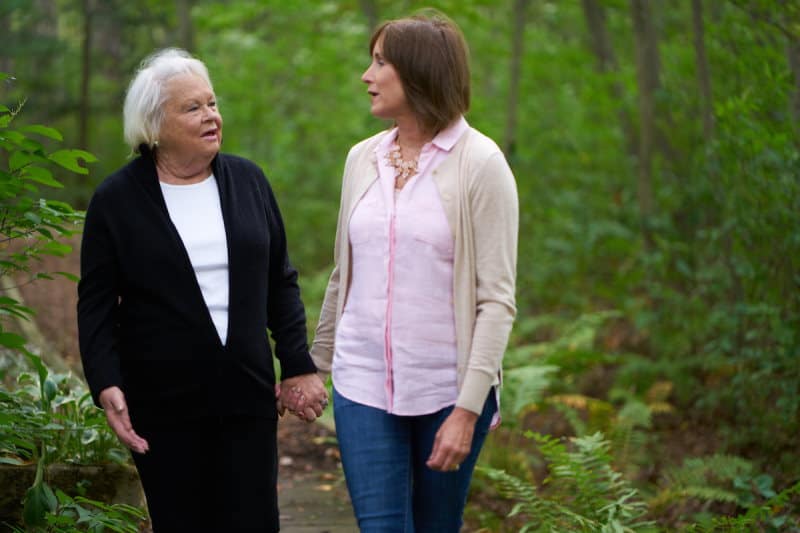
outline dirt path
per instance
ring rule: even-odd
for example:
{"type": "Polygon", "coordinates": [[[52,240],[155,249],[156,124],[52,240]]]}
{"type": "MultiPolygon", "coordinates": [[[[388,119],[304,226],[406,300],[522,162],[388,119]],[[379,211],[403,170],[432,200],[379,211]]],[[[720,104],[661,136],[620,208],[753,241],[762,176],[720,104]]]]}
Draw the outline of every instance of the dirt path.
{"type": "Polygon", "coordinates": [[[349,533],[358,531],[352,511],[339,462],[339,454],[332,431],[320,423],[308,424],[288,415],[280,420],[278,435],[279,459],[279,479],[278,488],[281,517],[281,532],[286,533],[349,533]]]}

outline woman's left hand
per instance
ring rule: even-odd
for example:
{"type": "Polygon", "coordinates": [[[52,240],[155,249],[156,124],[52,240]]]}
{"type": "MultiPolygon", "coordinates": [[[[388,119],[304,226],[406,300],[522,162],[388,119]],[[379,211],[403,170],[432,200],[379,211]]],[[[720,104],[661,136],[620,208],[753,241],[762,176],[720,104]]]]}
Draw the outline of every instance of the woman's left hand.
{"type": "Polygon", "coordinates": [[[311,422],[321,415],[328,403],[328,396],[323,382],[315,372],[286,379],[276,386],[276,397],[278,401],[279,413],[283,414],[285,408],[307,422],[311,422]]]}
{"type": "Polygon", "coordinates": [[[444,472],[458,470],[461,463],[468,455],[471,449],[475,424],[478,418],[478,414],[456,406],[451,414],[444,421],[436,434],[431,454],[427,461],[426,465],[433,470],[444,472]]]}

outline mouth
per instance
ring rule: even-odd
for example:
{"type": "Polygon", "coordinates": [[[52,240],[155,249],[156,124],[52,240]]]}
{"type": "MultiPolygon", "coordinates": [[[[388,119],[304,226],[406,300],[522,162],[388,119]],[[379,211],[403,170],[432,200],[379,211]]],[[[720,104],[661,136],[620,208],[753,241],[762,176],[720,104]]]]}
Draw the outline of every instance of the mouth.
{"type": "Polygon", "coordinates": [[[218,137],[218,129],[213,129],[215,130],[210,130],[202,134],[202,138],[209,140],[216,140],[218,137]]]}
{"type": "Polygon", "coordinates": [[[377,96],[378,94],[377,92],[373,91],[367,91],[370,96],[373,97],[377,96]]]}

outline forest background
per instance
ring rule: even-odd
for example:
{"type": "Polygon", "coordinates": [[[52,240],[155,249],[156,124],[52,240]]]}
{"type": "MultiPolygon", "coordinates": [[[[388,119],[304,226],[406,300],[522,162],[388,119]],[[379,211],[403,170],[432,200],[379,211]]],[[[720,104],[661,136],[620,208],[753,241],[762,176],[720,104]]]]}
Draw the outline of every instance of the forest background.
{"type": "Polygon", "coordinates": [[[674,527],[708,513],[737,514],[800,481],[800,4],[786,0],[445,0],[434,2],[371,0],[308,1],[248,0],[4,0],[0,6],[0,71],[15,76],[2,82],[0,102],[12,109],[25,102],[14,122],[54,126],[64,134],[64,143],[98,156],[87,175],[57,175],[66,186],[48,195],[84,209],[95,186],[130,156],[122,141],[121,109],[125,88],[140,61],[158,47],[183,46],[207,63],[225,122],[224,150],[252,159],[263,167],[279,200],[313,329],[330,268],[343,162],[350,145],[388,125],[372,118],[361,74],[369,63],[369,35],[378,22],[430,6],[442,10],[460,25],[471,47],[473,96],[468,122],[499,142],[516,176],[520,199],[518,317],[505,365],[504,426],[489,442],[482,463],[516,473],[521,480],[537,484],[547,471],[528,430],[559,437],[586,437],[600,430],[609,440],[611,461],[650,503],[651,516],[674,527]]]}

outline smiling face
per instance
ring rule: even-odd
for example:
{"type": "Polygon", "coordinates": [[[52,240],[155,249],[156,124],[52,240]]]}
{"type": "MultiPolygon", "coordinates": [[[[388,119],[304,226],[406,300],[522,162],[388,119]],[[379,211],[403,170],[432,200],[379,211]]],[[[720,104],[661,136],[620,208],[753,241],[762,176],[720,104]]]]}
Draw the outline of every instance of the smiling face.
{"type": "Polygon", "coordinates": [[[374,45],[372,52],[372,62],[360,79],[368,85],[367,90],[371,98],[371,111],[373,115],[379,118],[396,120],[400,117],[412,114],[405,93],[402,83],[396,69],[392,64],[387,62],[383,56],[382,50],[383,38],[379,38],[374,45]]]}
{"type": "Polygon", "coordinates": [[[216,106],[216,98],[212,90],[201,77],[190,74],[181,74],[168,81],[165,88],[166,100],[163,105],[163,117],[159,134],[158,150],[176,161],[192,162],[205,161],[208,165],[220,149],[222,137],[222,118],[216,106]]]}

